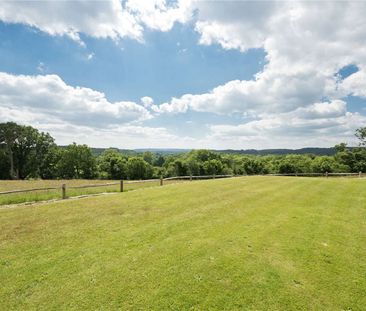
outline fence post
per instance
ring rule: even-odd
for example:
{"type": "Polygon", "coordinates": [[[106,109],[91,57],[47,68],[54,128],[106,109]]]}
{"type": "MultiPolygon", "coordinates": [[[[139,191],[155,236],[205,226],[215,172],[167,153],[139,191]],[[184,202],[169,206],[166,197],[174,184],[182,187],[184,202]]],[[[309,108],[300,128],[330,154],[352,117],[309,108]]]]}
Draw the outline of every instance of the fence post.
{"type": "Polygon", "coordinates": [[[215,179],[215,174],[213,174],[213,179],[215,179]]]}
{"type": "Polygon", "coordinates": [[[328,172],[325,173],[326,177],[327,179],[328,177],[328,172]]]}
{"type": "Polygon", "coordinates": [[[361,170],[359,173],[359,178],[361,178],[362,174],[361,170]]]}
{"type": "Polygon", "coordinates": [[[160,186],[163,186],[163,178],[164,177],[160,176],[160,186]]]}
{"type": "Polygon", "coordinates": [[[192,173],[190,176],[190,181],[192,181],[192,173]]]}
{"type": "Polygon", "coordinates": [[[61,186],[62,192],[62,199],[66,199],[66,184],[62,184],[62,188],[61,186]]]}
{"type": "Polygon", "coordinates": [[[120,180],[120,192],[123,192],[124,191],[124,187],[123,180],[120,180]]]}

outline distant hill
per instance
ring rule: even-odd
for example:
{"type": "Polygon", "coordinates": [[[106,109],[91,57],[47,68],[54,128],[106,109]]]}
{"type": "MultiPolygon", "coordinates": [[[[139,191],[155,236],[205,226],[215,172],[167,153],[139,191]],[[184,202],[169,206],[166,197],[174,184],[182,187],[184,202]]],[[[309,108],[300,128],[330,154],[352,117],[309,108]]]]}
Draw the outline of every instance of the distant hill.
{"type": "Polygon", "coordinates": [[[223,153],[245,154],[256,155],[275,155],[296,154],[305,154],[326,155],[334,155],[336,152],[334,148],[324,148],[308,147],[310,148],[292,149],[268,149],[258,150],[254,149],[240,150],[230,150],[232,149],[224,150],[217,150],[218,152],[223,153]]]}
{"type": "MultiPolygon", "coordinates": [[[[335,148],[327,148],[307,147],[309,148],[293,149],[261,149],[263,150],[250,149],[234,150],[236,149],[216,150],[211,150],[220,153],[237,154],[260,155],[274,155],[297,154],[304,154],[327,155],[335,155],[335,148]]],[[[163,154],[172,154],[183,153],[191,151],[192,149],[166,148],[141,148],[132,150],[130,149],[126,149],[112,148],[124,154],[129,155],[137,155],[147,151],[154,153],[163,154]]],[[[108,148],[91,148],[94,155],[99,155],[108,148]]]]}
{"type": "Polygon", "coordinates": [[[134,149],[135,152],[142,153],[148,151],[152,152],[153,153],[166,154],[170,154],[183,153],[191,151],[193,149],[188,149],[170,148],[165,149],[161,148],[142,148],[138,149],[134,149]]]}

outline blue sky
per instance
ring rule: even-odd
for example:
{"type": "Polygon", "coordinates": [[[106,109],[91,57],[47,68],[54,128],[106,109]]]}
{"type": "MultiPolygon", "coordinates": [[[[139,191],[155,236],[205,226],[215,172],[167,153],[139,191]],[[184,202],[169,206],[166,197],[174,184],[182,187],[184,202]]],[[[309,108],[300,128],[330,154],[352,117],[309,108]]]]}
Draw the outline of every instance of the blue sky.
{"type": "Polygon", "coordinates": [[[52,134],[61,145],[75,141],[98,147],[142,148],[155,147],[236,149],[257,148],[295,148],[311,146],[330,146],[342,141],[355,144],[353,134],[356,127],[365,126],[366,62],[363,51],[366,40],[366,30],[353,31],[355,25],[366,24],[365,18],[360,14],[363,4],[312,3],[270,2],[264,7],[262,3],[248,2],[218,2],[164,1],[112,0],[98,3],[74,1],[55,4],[50,1],[27,3],[5,1],[0,13],[0,121],[14,121],[32,125],[52,134]],[[323,16],[323,23],[316,19],[325,9],[335,22],[323,16]],[[326,29],[332,29],[332,36],[326,36],[326,29]]]}
{"type": "Polygon", "coordinates": [[[1,59],[0,70],[15,74],[56,74],[69,84],[89,87],[106,93],[108,99],[113,101],[124,100],[138,101],[142,96],[149,96],[160,102],[168,101],[172,96],[180,96],[187,93],[199,93],[206,92],[213,88],[230,80],[241,79],[251,79],[253,75],[262,69],[265,61],[263,49],[255,49],[242,53],[236,50],[224,50],[217,45],[211,46],[198,45],[199,36],[190,25],[177,25],[169,32],[148,31],[144,36],[145,42],[141,43],[134,40],[127,39],[122,42],[116,43],[108,39],[97,39],[82,37],[87,47],[80,46],[68,38],[50,37],[31,27],[15,24],[6,24],[0,23],[1,46],[0,55],[1,59]],[[36,69],[42,64],[43,71],[36,69]],[[88,59],[89,54],[92,58],[88,59]]]}

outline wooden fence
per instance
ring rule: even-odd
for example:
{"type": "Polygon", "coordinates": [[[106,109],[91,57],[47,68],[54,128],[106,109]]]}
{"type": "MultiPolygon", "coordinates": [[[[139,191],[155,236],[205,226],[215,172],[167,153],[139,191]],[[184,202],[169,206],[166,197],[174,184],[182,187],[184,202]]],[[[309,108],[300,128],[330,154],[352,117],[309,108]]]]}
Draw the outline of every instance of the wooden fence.
{"type": "Polygon", "coordinates": [[[159,185],[162,186],[164,185],[164,181],[179,180],[191,180],[189,181],[200,179],[207,179],[224,178],[233,177],[233,175],[206,175],[204,176],[181,176],[166,178],[155,179],[141,180],[121,180],[116,182],[108,183],[89,184],[76,186],[67,186],[67,184],[62,184],[61,186],[57,187],[32,188],[28,189],[19,189],[7,191],[0,192],[0,195],[4,195],[24,193],[31,192],[41,191],[58,190],[60,191],[60,196],[63,200],[67,198],[67,190],[72,189],[83,189],[101,187],[106,187],[119,185],[119,192],[124,192],[125,188],[125,185],[132,184],[138,184],[158,182],[159,185]]]}
{"type": "MultiPolygon", "coordinates": [[[[5,195],[22,193],[39,191],[60,190],[60,196],[63,200],[67,198],[67,189],[83,189],[101,187],[106,187],[119,185],[118,190],[120,192],[124,192],[125,188],[125,185],[132,184],[137,184],[157,182],[160,186],[164,186],[164,181],[181,180],[187,180],[191,181],[196,180],[212,179],[248,176],[256,176],[254,175],[209,175],[195,176],[189,175],[191,176],[180,176],[164,178],[157,179],[141,180],[122,180],[115,182],[109,183],[89,184],[77,186],[67,186],[65,183],[58,187],[33,188],[31,189],[20,189],[0,192],[0,195],[5,195]]],[[[265,174],[260,176],[282,176],[315,177],[358,177],[360,178],[366,176],[366,174],[358,173],[327,173],[300,173],[278,174],[265,174]]]]}

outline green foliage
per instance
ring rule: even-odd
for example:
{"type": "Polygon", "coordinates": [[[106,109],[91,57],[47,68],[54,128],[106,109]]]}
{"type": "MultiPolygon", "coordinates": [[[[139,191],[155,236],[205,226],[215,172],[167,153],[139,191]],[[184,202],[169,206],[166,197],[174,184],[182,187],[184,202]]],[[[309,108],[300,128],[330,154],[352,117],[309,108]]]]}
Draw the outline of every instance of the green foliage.
{"type": "Polygon", "coordinates": [[[357,128],[355,136],[359,139],[359,142],[360,146],[366,146],[366,127],[363,127],[358,129],[357,128]]]}
{"type": "Polygon", "coordinates": [[[222,174],[223,170],[223,165],[221,161],[214,159],[212,159],[204,162],[203,167],[206,175],[217,175],[222,174]]]}
{"type": "Polygon", "coordinates": [[[153,162],[153,154],[149,151],[147,151],[143,153],[143,157],[144,161],[145,161],[150,164],[154,163],[153,162]]]}
{"type": "Polygon", "coordinates": [[[228,153],[222,153],[201,149],[179,154],[161,154],[148,151],[141,153],[122,152],[117,149],[108,149],[94,157],[88,146],[72,144],[65,148],[56,146],[52,137],[46,133],[41,133],[29,126],[22,126],[9,122],[0,124],[0,178],[41,178],[46,179],[69,178],[93,178],[97,176],[103,179],[143,179],[175,176],[196,175],[218,175],[222,174],[251,175],[274,173],[279,174],[323,173],[328,172],[366,172],[366,150],[365,146],[366,134],[366,128],[361,128],[356,131],[356,135],[359,139],[361,147],[357,148],[348,148],[344,142],[335,146],[336,154],[332,156],[317,156],[310,154],[268,155],[263,156],[228,153]]]}
{"type": "Polygon", "coordinates": [[[61,150],[60,158],[57,164],[58,172],[59,176],[63,178],[70,179],[74,178],[79,179],[81,178],[86,179],[90,179],[95,177],[97,172],[96,167],[96,160],[93,155],[90,149],[87,145],[78,145],[74,143],[61,150]]]}
{"type": "MultiPolygon", "coordinates": [[[[8,166],[7,168],[9,172],[8,176],[12,178],[22,178],[20,179],[49,175],[45,173],[46,166],[52,166],[50,162],[50,153],[54,152],[56,146],[52,137],[47,133],[40,132],[36,129],[30,126],[22,126],[12,122],[0,124],[0,145],[3,151],[3,155],[8,156],[8,166]]],[[[6,170],[5,164],[2,169],[6,170]]]]}
{"type": "Polygon", "coordinates": [[[117,151],[113,149],[108,149],[101,154],[97,159],[98,170],[101,178],[110,179],[127,179],[127,166],[126,161],[122,154],[117,151]]]}
{"type": "Polygon", "coordinates": [[[127,162],[127,170],[129,179],[147,179],[152,177],[153,175],[153,170],[152,166],[141,158],[139,157],[130,157],[127,162]]]}

